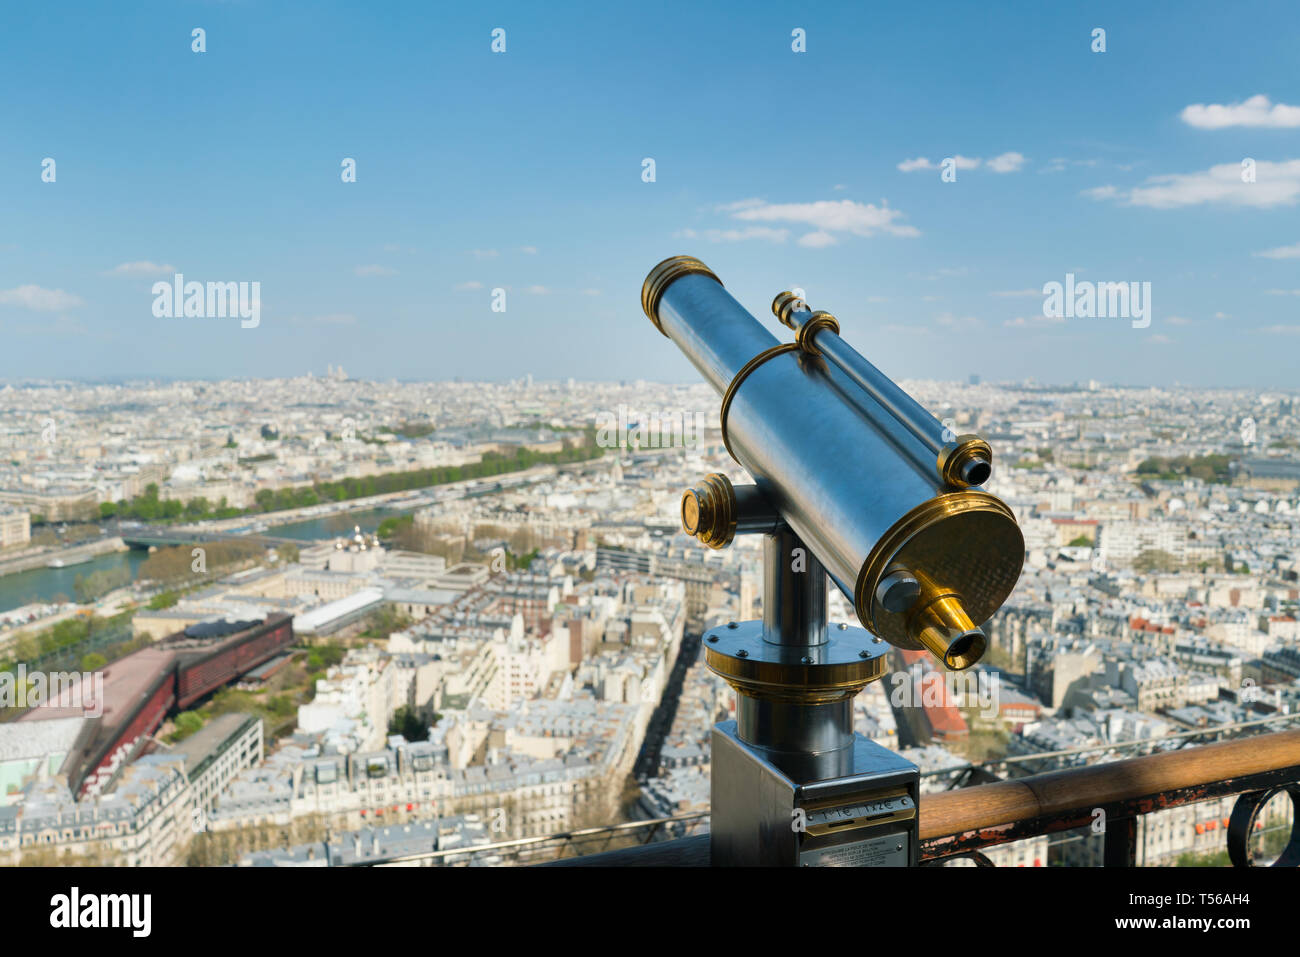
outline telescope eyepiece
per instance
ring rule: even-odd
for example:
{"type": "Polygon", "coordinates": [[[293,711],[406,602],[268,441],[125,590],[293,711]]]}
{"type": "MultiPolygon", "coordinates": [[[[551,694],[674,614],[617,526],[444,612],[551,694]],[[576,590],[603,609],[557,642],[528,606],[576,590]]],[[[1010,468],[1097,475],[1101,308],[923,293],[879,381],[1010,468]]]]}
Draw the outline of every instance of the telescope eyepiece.
{"type": "Polygon", "coordinates": [[[991,474],[991,464],[985,460],[979,459],[973,459],[963,464],[960,470],[960,474],[963,481],[967,486],[979,486],[987,482],[991,474]]]}
{"type": "Polygon", "coordinates": [[[783,291],[774,298],[771,309],[773,313],[781,323],[789,328],[794,328],[792,317],[795,313],[811,311],[807,303],[790,291],[783,291]]]}
{"type": "Polygon", "coordinates": [[[907,630],[911,638],[938,658],[951,670],[964,670],[980,660],[987,648],[987,639],[982,630],[973,623],[960,596],[950,589],[940,587],[926,575],[918,573],[920,595],[907,616],[907,630]]]}
{"type": "Polygon", "coordinates": [[[969,488],[983,485],[991,475],[992,451],[987,441],[974,434],[962,434],[943,447],[938,455],[937,464],[940,475],[947,484],[960,488],[969,488]]]}
{"type": "Polygon", "coordinates": [[[974,664],[982,658],[987,646],[987,638],[979,628],[962,634],[951,642],[944,656],[944,663],[952,670],[963,670],[974,664]]]}

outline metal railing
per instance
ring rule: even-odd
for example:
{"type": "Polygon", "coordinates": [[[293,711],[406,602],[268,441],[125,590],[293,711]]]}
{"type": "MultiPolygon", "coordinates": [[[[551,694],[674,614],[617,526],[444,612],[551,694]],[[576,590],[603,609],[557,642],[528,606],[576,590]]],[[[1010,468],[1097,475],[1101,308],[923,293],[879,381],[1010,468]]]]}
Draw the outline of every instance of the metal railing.
{"type": "MultiPolygon", "coordinates": [[[[965,857],[987,867],[992,863],[982,851],[995,846],[1040,835],[1061,834],[1102,823],[1104,866],[1134,866],[1138,843],[1137,819],[1145,814],[1238,794],[1227,830],[1227,852],[1236,867],[1256,864],[1248,844],[1259,825],[1260,813],[1273,797],[1284,792],[1293,801],[1289,840],[1273,866],[1300,866],[1300,730],[1290,730],[1209,744],[1189,750],[1178,750],[923,795],[919,803],[922,864],[941,864],[965,857]]],[[[646,848],[633,848],[561,862],[571,866],[708,866],[709,858],[708,836],[704,834],[646,848]]]]}
{"type": "MultiPolygon", "coordinates": [[[[1290,730],[1091,766],[1056,771],[926,796],[921,802],[920,831],[923,861],[939,861],[956,857],[973,857],[982,864],[982,849],[1032,836],[1072,830],[1103,822],[1104,866],[1134,866],[1138,842],[1137,819],[1146,814],[1207,800],[1240,794],[1228,828],[1228,851],[1234,863],[1249,864],[1248,842],[1260,810],[1274,794],[1285,790],[1295,802],[1300,799],[1300,730],[1290,730]]],[[[1292,839],[1278,863],[1286,863],[1300,848],[1300,819],[1293,813],[1292,839]]]]}
{"type": "Polygon", "coordinates": [[[532,864],[562,860],[572,856],[593,855],[609,852],[612,844],[620,843],[633,849],[655,843],[674,843],[679,840],[689,839],[707,823],[710,812],[700,811],[677,816],[657,818],[581,829],[549,835],[523,838],[477,845],[469,845],[416,854],[378,859],[372,862],[359,862],[360,866],[417,865],[433,866],[448,865],[465,866],[477,862],[500,864],[532,864]]]}
{"type": "MultiPolygon", "coordinates": [[[[1278,715],[1262,720],[1184,732],[1159,738],[1010,757],[925,772],[922,777],[987,773],[989,768],[1141,746],[1161,748],[1160,753],[957,788],[920,797],[921,857],[923,864],[939,864],[965,857],[987,867],[992,863],[982,851],[996,846],[1041,835],[1059,835],[1061,844],[1081,839],[1066,834],[1102,821],[1103,859],[1105,866],[1133,866],[1138,845],[1137,818],[1150,813],[1235,795],[1239,796],[1227,830],[1227,850],[1234,865],[1252,865],[1248,844],[1262,810],[1272,797],[1285,791],[1293,802],[1290,841],[1275,863],[1279,866],[1300,865],[1300,729],[1253,735],[1248,730],[1297,719],[1300,715],[1278,715]],[[1186,742],[1200,736],[1247,731],[1248,736],[1187,749],[1169,747],[1169,742],[1186,742]]],[[[376,860],[375,865],[557,864],[567,866],[707,866],[709,862],[708,811],[697,812],[376,860]]]]}
{"type": "Polygon", "coordinates": [[[1148,754],[1178,750],[1200,738],[1217,739],[1270,730],[1294,723],[1300,723],[1300,713],[1271,715],[1265,718],[1186,730],[1151,738],[1142,738],[1124,742],[1106,743],[1052,751],[1027,753],[958,764],[921,773],[922,779],[953,774],[956,778],[950,787],[984,783],[1031,763],[1056,760],[1101,752],[1144,751],[1148,754]]]}

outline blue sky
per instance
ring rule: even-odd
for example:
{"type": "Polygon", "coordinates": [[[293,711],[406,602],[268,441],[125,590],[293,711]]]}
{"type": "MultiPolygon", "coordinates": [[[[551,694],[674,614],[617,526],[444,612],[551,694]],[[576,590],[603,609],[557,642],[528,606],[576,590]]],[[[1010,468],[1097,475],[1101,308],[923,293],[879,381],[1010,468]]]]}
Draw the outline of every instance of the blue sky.
{"type": "Polygon", "coordinates": [[[5,5],[0,45],[0,377],[291,376],[341,363],[352,376],[407,379],[553,377],[695,381],[694,371],[638,310],[641,280],[658,260],[680,252],[700,256],[762,320],[774,293],[796,285],[840,319],[846,339],[895,377],[1022,379],[1295,388],[1300,363],[1300,8],[1295,4],[924,3],[568,4],[295,3],[249,1],[5,5]],[[1153,320],[1145,330],[1119,318],[1044,321],[1042,287],[1070,272],[1080,280],[1151,282],[1153,320]],[[151,284],[179,270],[188,280],[261,282],[261,325],[243,330],[236,319],[156,319],[151,284]],[[1236,170],[1247,156],[1257,162],[1256,183],[1242,184],[1236,170]],[[960,156],[956,182],[943,183],[937,163],[960,156]],[[356,158],[357,183],[340,182],[342,158],[356,158]],[[490,310],[494,287],[507,289],[506,313],[490,310]],[[192,28],[206,30],[206,53],[191,52],[192,28]],[[495,27],[506,29],[506,53],[490,51],[495,27]],[[807,53],[792,52],[792,29],[805,29],[807,53]],[[56,182],[41,182],[43,158],[56,160],[56,182]],[[1106,53],[1091,51],[1095,27],[1106,29],[1106,53]],[[655,159],[655,183],[641,181],[645,157],[655,159]]]}

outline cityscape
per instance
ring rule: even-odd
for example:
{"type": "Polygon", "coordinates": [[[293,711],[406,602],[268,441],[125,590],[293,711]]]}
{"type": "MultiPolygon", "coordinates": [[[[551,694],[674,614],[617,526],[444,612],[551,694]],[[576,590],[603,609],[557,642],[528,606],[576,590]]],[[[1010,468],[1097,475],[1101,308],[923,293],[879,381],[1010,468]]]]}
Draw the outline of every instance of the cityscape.
{"type": "MultiPolygon", "coordinates": [[[[677,515],[680,491],[707,471],[747,478],[726,453],[706,387],[632,382],[379,383],[353,380],[337,367],[291,380],[99,384],[48,382],[5,387],[0,663],[7,671],[106,674],[91,705],[69,709],[66,689],[0,723],[0,851],[6,864],[333,866],[398,862],[426,866],[507,865],[708,831],[711,725],[735,714],[735,692],[702,662],[701,635],[715,625],[762,616],[761,556],[751,540],[711,552],[683,534],[677,515]],[[286,621],[293,631],[204,687],[178,691],[169,708],[137,705],[166,669],[185,668],[187,646],[265,632],[286,621]]],[[[1288,393],[990,383],[902,382],[942,423],[987,437],[998,453],[989,489],[1010,505],[1024,534],[1027,562],[1011,597],[985,626],[992,649],[958,684],[924,653],[895,650],[890,674],[855,699],[855,730],[918,764],[924,792],[945,790],[971,771],[1039,774],[1292,726],[1300,710],[1300,471],[1296,396],[1288,393]]],[[[1230,798],[1144,815],[1137,860],[1146,866],[1203,863],[1221,856],[1230,798]]],[[[1043,835],[987,849],[997,864],[1088,866],[1099,862],[1100,840],[1085,829],[1064,841],[1043,835]]],[[[830,620],[852,621],[852,605],[832,588],[830,620]]]]}

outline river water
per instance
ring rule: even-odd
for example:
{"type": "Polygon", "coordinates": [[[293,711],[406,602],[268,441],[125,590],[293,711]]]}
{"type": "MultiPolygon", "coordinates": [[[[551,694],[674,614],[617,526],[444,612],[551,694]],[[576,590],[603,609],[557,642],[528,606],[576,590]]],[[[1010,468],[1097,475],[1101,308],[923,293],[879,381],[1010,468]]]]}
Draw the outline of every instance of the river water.
{"type": "MultiPolygon", "coordinates": [[[[33,603],[48,602],[60,597],[71,600],[74,594],[74,582],[78,575],[85,577],[95,571],[115,569],[124,566],[129,568],[132,580],[136,578],[139,567],[149,555],[145,550],[134,550],[102,555],[82,564],[56,569],[42,567],[0,577],[0,613],[33,603]]],[[[379,508],[326,516],[306,521],[270,526],[265,534],[307,541],[351,536],[354,526],[359,526],[364,533],[373,534],[382,520],[401,513],[379,508]]]]}
{"type": "Polygon", "coordinates": [[[274,537],[284,537],[307,541],[344,537],[352,535],[354,526],[359,526],[363,533],[373,534],[384,519],[402,514],[401,512],[380,508],[334,514],[305,521],[269,526],[265,534],[274,537]]]}
{"type": "Polygon", "coordinates": [[[132,550],[98,556],[85,563],[56,569],[42,567],[0,577],[0,611],[8,611],[31,603],[48,602],[60,596],[68,600],[74,597],[74,583],[77,576],[86,577],[93,572],[128,567],[133,581],[139,567],[147,557],[147,552],[132,550]]]}

